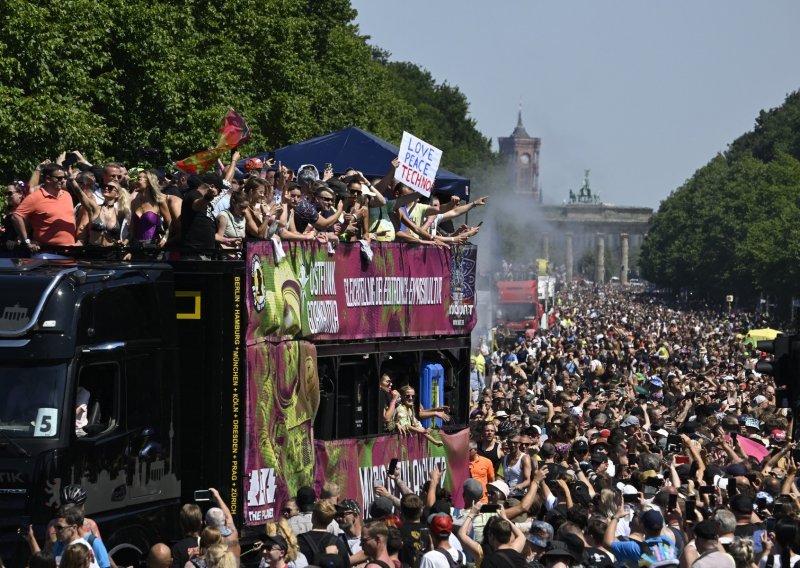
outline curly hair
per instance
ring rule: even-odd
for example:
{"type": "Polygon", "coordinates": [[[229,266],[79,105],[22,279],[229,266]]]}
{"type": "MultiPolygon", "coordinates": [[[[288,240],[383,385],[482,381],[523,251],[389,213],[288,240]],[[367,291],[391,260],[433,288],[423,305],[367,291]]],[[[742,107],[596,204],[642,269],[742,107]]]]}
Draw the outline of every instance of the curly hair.
{"type": "Polygon", "coordinates": [[[286,555],[286,561],[289,562],[296,560],[298,556],[299,546],[297,538],[286,519],[281,518],[276,521],[268,523],[265,527],[265,533],[269,536],[273,536],[278,535],[283,537],[286,541],[288,545],[288,549],[286,555]]]}

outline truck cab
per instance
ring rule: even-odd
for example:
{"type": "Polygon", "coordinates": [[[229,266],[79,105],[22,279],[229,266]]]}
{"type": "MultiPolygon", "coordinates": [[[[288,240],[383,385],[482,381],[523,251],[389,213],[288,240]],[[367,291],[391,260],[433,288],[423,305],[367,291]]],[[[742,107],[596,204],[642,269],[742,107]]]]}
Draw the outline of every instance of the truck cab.
{"type": "Polygon", "coordinates": [[[527,280],[523,281],[497,281],[498,297],[498,310],[497,325],[519,335],[536,332],[539,328],[539,323],[542,313],[542,309],[539,299],[538,282],[534,280],[527,280]]]}
{"type": "Polygon", "coordinates": [[[81,484],[88,493],[84,511],[103,525],[106,546],[119,562],[126,562],[125,549],[147,541],[161,525],[165,505],[172,501],[177,507],[180,487],[173,444],[176,409],[169,378],[174,359],[174,313],[171,274],[168,266],[15,259],[0,259],[0,438],[0,553],[9,565],[26,552],[18,550],[19,545],[27,546],[16,532],[31,522],[39,535],[61,504],[61,488],[73,483],[81,484]],[[122,510],[126,511],[124,526],[113,519],[122,510]],[[20,511],[30,514],[21,520],[20,511]]]}

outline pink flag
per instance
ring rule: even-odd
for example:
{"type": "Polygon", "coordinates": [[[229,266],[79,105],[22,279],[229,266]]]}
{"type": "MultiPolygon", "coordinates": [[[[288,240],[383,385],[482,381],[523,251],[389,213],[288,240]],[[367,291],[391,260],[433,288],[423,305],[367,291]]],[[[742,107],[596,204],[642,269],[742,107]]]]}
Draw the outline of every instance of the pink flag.
{"type": "MultiPolygon", "coordinates": [[[[743,448],[745,454],[749,456],[754,457],[760,462],[769,454],[769,450],[762,444],[741,435],[738,436],[739,445],[743,448]]],[[[730,440],[729,436],[725,437],[730,440]]]]}

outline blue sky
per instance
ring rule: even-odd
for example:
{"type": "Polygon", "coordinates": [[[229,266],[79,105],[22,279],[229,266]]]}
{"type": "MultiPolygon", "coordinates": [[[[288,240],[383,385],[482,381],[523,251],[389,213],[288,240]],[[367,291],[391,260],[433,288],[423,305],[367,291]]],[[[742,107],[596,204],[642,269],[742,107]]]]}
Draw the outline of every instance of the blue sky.
{"type": "Polygon", "coordinates": [[[758,111],[780,105],[787,94],[800,88],[800,1],[686,0],[558,0],[538,1],[410,0],[400,3],[377,0],[353,0],[361,33],[372,37],[370,42],[392,53],[392,60],[411,61],[429,70],[437,81],[457,85],[468,98],[478,129],[495,143],[498,136],[508,136],[514,128],[521,100],[526,131],[542,139],[540,179],[546,202],[557,203],[567,198],[569,188],[579,189],[584,169],[590,169],[591,185],[605,203],[657,207],[662,200],[738,136],[753,128],[758,111]]]}

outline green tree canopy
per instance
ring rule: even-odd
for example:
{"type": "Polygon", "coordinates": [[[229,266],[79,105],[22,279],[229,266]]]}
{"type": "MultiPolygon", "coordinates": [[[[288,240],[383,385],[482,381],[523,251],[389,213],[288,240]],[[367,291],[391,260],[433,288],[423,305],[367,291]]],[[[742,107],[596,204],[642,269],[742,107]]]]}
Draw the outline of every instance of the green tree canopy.
{"type": "Polygon", "coordinates": [[[754,131],[746,133],[731,144],[727,153],[716,156],[662,202],[642,247],[641,264],[645,277],[661,285],[677,289],[685,288],[719,300],[726,294],[734,294],[741,299],[751,299],[763,292],[783,300],[800,293],[800,229],[800,95],[792,93],[780,108],[760,113],[754,131]]]}
{"type": "Polygon", "coordinates": [[[465,97],[455,86],[437,84],[428,73],[412,63],[389,63],[386,54],[370,45],[353,22],[356,13],[347,0],[190,0],[180,3],[163,0],[39,0],[6,0],[0,19],[0,135],[5,143],[0,151],[0,173],[5,180],[26,176],[37,162],[77,148],[93,162],[112,158],[134,163],[138,146],[158,148],[165,164],[216,144],[216,125],[229,106],[243,114],[254,133],[243,154],[274,148],[353,125],[398,144],[404,128],[445,150],[443,166],[462,171],[475,160],[491,154],[488,140],[477,131],[465,97]]]}

